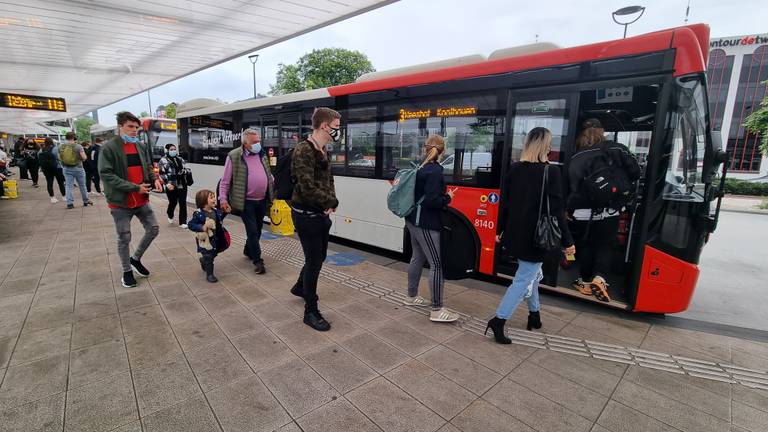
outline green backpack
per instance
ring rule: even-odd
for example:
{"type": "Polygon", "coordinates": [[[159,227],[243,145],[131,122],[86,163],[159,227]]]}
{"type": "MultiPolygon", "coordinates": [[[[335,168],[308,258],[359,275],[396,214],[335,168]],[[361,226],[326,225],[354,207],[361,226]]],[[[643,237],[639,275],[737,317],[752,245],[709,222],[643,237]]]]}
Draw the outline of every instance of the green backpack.
{"type": "Polygon", "coordinates": [[[70,167],[77,166],[80,161],[79,155],[75,148],[75,146],[71,144],[61,144],[59,148],[59,158],[62,164],[70,167]]]}
{"type": "Polygon", "coordinates": [[[411,168],[398,171],[393,182],[392,187],[387,196],[387,203],[388,209],[398,217],[405,218],[415,210],[417,211],[416,224],[418,224],[420,217],[421,203],[425,197],[423,197],[416,203],[415,196],[415,190],[417,173],[419,168],[411,168]]]}

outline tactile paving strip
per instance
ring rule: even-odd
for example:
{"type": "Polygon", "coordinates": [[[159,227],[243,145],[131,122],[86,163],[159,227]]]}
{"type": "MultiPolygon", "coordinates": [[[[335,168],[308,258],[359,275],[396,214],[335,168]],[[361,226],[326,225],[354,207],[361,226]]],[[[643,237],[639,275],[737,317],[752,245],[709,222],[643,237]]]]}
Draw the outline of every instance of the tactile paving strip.
{"type": "MultiPolygon", "coordinates": [[[[713,362],[661,353],[550,334],[511,329],[506,329],[507,335],[515,344],[603,360],[632,365],[716,381],[743,385],[747,387],[768,390],[768,371],[760,371],[723,363],[713,362]]],[[[424,315],[429,313],[425,308],[406,306],[402,303],[408,297],[402,293],[325,266],[321,269],[321,276],[344,286],[358,290],[393,304],[401,305],[414,312],[424,315]]],[[[292,238],[284,237],[262,243],[262,251],[267,255],[299,268],[303,265],[303,255],[299,241],[292,238]]],[[[461,318],[453,324],[458,327],[482,335],[486,327],[486,321],[454,310],[461,318]]],[[[233,241],[244,244],[243,237],[233,236],[233,241]]]]}

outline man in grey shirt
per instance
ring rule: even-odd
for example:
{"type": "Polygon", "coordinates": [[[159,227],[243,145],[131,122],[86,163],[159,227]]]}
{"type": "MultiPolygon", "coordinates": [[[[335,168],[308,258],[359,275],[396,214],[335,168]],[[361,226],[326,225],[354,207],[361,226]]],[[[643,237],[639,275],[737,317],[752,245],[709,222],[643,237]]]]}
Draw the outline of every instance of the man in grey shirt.
{"type": "Polygon", "coordinates": [[[77,182],[83,202],[83,206],[93,205],[88,196],[86,188],[85,171],[83,167],[83,161],[86,160],[86,155],[82,146],[76,143],[76,134],[73,132],[68,132],[65,137],[67,142],[59,146],[58,151],[58,158],[63,168],[63,172],[65,179],[65,187],[66,193],[67,209],[74,209],[74,198],[73,194],[74,182],[77,182]]]}

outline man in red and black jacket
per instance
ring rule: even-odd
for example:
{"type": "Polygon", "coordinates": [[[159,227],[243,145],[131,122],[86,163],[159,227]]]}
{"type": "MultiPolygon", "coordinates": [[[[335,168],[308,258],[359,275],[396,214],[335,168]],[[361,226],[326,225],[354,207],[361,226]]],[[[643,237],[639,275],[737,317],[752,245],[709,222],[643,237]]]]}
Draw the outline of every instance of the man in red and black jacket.
{"type": "Polygon", "coordinates": [[[117,118],[120,135],[109,140],[103,147],[99,155],[98,166],[104,187],[104,193],[114,220],[118,237],[117,247],[123,270],[122,285],[127,288],[138,286],[132,271],[143,277],[149,277],[149,272],[141,263],[141,258],[159,232],[159,226],[149,202],[149,194],[154,185],[154,190],[162,190],[162,182],[155,175],[152,169],[152,160],[146,148],[137,138],[140,123],[138,118],[129,112],[119,112],[117,118]],[[142,223],[145,233],[134,253],[130,256],[131,221],[134,216],[142,223]]]}

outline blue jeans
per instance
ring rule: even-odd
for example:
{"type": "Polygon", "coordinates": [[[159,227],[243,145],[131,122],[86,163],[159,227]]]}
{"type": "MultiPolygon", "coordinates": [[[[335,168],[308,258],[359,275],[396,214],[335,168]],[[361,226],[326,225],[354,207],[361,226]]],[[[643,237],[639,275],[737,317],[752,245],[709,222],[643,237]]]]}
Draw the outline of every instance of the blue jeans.
{"type": "Polygon", "coordinates": [[[84,203],[89,202],[88,194],[86,189],[85,170],[81,167],[63,167],[63,173],[65,178],[66,200],[68,205],[74,205],[73,189],[75,180],[77,182],[83,202],[84,203]]]}
{"type": "Polygon", "coordinates": [[[519,304],[528,293],[530,288],[530,295],[527,299],[529,311],[534,312],[539,311],[540,307],[538,288],[539,281],[543,278],[542,267],[543,262],[533,262],[518,260],[518,268],[514,277],[513,282],[508,288],[497,309],[496,316],[502,319],[509,319],[519,304]]]}

